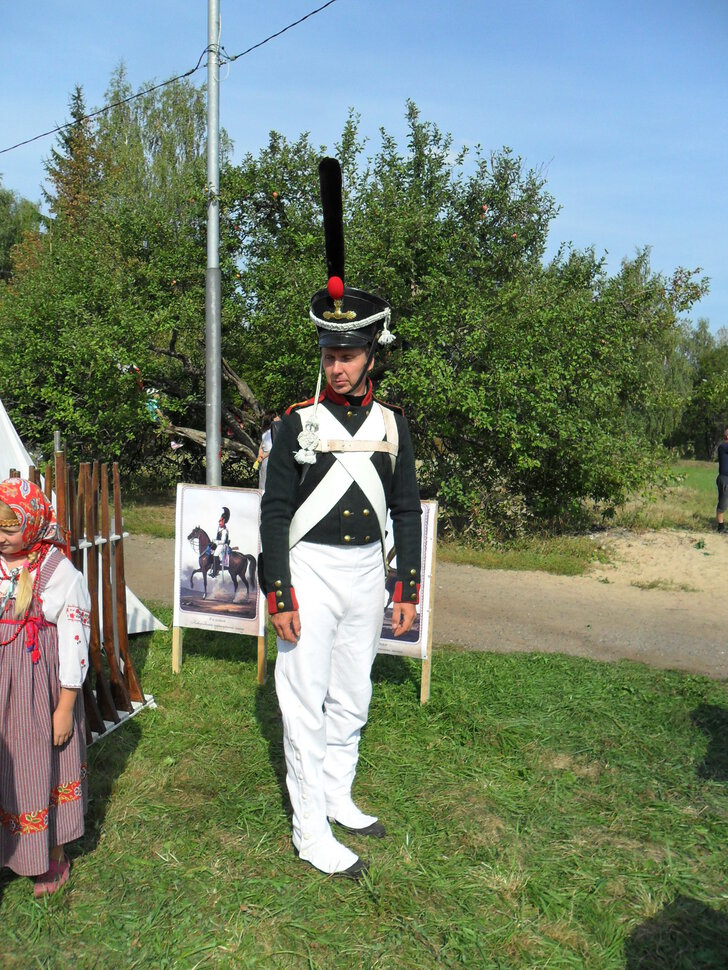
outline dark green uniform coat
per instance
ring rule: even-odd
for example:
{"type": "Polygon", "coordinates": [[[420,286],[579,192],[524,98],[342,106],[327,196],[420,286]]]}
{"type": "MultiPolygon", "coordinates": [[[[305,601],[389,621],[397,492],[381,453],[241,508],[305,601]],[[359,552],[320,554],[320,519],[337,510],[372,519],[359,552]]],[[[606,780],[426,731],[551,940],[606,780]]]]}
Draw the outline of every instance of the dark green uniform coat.
{"type": "MultiPolygon", "coordinates": [[[[291,406],[283,417],[270,454],[265,491],[262,499],[261,530],[263,561],[261,584],[268,597],[269,612],[274,613],[297,609],[297,602],[291,584],[289,564],[289,528],[296,510],[313,491],[337,459],[331,452],[317,453],[315,464],[302,466],[293,457],[299,449],[298,436],[303,429],[298,409],[314,404],[311,400],[291,406]]],[[[382,402],[377,403],[393,411],[399,436],[399,450],[393,471],[390,456],[384,452],[374,452],[371,459],[382,481],[386,502],[392,518],[397,556],[397,582],[394,595],[394,602],[418,603],[421,565],[421,509],[415,470],[413,449],[407,423],[401,411],[382,402]]],[[[379,524],[368,498],[353,481],[346,493],[324,518],[303,537],[304,541],[332,545],[355,545],[381,541],[379,524]]],[[[353,404],[329,387],[321,394],[319,408],[326,408],[354,435],[369,415],[373,399],[371,383],[361,403],[353,404]]]]}

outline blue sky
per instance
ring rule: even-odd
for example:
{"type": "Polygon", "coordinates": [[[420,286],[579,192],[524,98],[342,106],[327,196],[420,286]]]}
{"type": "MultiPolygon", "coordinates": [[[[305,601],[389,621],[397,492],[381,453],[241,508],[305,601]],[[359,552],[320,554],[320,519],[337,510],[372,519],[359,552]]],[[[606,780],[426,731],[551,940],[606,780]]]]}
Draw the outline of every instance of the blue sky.
{"type": "MultiPolygon", "coordinates": [[[[692,318],[707,317],[714,332],[728,321],[728,0],[573,0],[490,2],[474,0],[340,0],[276,40],[223,68],[220,91],[221,123],[234,141],[236,159],[263,147],[272,128],[292,138],[308,130],[314,143],[333,147],[351,106],[358,111],[372,151],[378,147],[380,126],[399,138],[404,134],[405,100],[414,99],[423,117],[452,134],[455,146],[481,144],[487,151],[509,145],[531,167],[542,169],[562,211],[550,229],[549,255],[564,241],[580,248],[593,245],[612,273],[642,245],[652,247],[652,268],[667,275],[677,266],[700,267],[711,279],[711,293],[694,308],[692,318]]],[[[88,108],[101,107],[111,72],[123,59],[133,88],[180,74],[194,66],[207,43],[207,0],[77,0],[71,5],[45,0],[23,4],[6,2],[2,6],[1,114],[0,149],[68,121],[68,98],[76,83],[83,87],[88,108]]],[[[220,0],[223,47],[234,56],[320,5],[324,0],[271,0],[267,3],[220,0]]],[[[52,136],[0,156],[3,185],[37,202],[52,136]]],[[[192,79],[202,85],[207,73],[201,69],[192,79]]]]}

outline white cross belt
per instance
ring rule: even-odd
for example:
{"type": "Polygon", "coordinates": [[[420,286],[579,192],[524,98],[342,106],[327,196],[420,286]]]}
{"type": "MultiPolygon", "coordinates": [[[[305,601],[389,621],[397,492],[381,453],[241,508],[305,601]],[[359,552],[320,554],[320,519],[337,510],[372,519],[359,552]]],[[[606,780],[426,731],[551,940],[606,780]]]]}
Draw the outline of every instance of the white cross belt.
{"type": "MultiPolygon", "coordinates": [[[[320,437],[316,450],[333,453],[336,460],[324,477],[297,510],[291,522],[289,534],[289,547],[293,547],[332,510],[355,481],[371,505],[377,517],[382,544],[385,538],[386,502],[382,480],[370,459],[375,450],[389,453],[394,467],[399,444],[396,423],[392,414],[374,402],[366,419],[358,431],[352,436],[328,409],[320,408],[317,413],[320,437]]],[[[309,408],[299,411],[304,428],[309,408]]]]}

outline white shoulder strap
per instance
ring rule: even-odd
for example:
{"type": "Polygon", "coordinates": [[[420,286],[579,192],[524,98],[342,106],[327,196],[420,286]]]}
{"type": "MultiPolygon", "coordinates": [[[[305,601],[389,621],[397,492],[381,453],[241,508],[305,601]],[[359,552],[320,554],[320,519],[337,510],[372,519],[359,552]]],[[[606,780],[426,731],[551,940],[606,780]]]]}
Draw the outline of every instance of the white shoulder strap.
{"type": "Polygon", "coordinates": [[[366,421],[355,435],[350,435],[345,427],[325,408],[318,411],[322,441],[319,451],[332,451],[337,460],[314,490],[297,510],[292,520],[289,533],[289,544],[291,548],[320,521],[324,518],[343,496],[353,481],[357,483],[371,503],[377,517],[382,538],[385,533],[386,501],[382,482],[369,458],[375,450],[385,450],[390,453],[393,469],[398,447],[398,434],[393,414],[375,402],[366,421]],[[332,447],[338,440],[326,436],[337,433],[348,436],[339,440],[348,443],[348,447],[339,449],[332,447]],[[394,441],[389,440],[393,433],[394,441]]]}
{"type": "Polygon", "coordinates": [[[386,440],[389,446],[389,451],[391,456],[392,470],[394,470],[399,447],[399,436],[396,421],[393,412],[386,407],[380,405],[383,420],[384,420],[386,440]]]}

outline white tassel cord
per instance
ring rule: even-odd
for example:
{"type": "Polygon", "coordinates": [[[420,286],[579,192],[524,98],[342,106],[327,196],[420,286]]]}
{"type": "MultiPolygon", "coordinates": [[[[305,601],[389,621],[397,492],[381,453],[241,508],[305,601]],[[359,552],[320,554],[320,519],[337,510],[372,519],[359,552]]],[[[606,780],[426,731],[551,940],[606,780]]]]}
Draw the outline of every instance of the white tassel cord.
{"type": "Polygon", "coordinates": [[[294,460],[300,464],[314,464],[316,460],[315,448],[319,443],[318,431],[319,425],[316,419],[322,380],[322,364],[320,360],[316,390],[314,400],[314,405],[311,419],[306,421],[305,427],[298,436],[298,442],[301,447],[299,451],[294,453],[294,460]]]}

